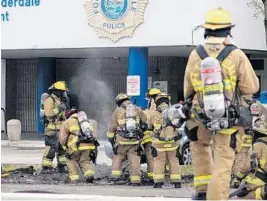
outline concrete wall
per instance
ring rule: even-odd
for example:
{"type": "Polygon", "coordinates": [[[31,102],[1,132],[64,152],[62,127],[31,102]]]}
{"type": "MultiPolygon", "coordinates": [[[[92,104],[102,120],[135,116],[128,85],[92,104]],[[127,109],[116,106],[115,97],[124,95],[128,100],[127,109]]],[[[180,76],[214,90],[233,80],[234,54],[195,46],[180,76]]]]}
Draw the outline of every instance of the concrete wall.
{"type": "MultiPolygon", "coordinates": [[[[263,17],[253,19],[253,9],[248,7],[245,0],[228,0],[192,0],[188,1],[182,0],[150,0],[145,11],[144,18],[144,23],[139,26],[135,31],[132,38],[125,38],[116,43],[108,39],[99,39],[93,28],[88,25],[87,14],[84,5],[86,0],[34,0],[29,2],[36,2],[37,6],[20,7],[17,4],[23,0],[5,0],[1,2],[17,2],[16,7],[12,3],[13,7],[3,7],[1,15],[2,21],[2,49],[6,50],[11,49],[39,49],[62,48],[79,48],[102,47],[117,47],[140,46],[167,46],[188,45],[192,45],[192,30],[195,26],[203,23],[205,13],[212,8],[222,6],[231,13],[233,21],[237,25],[232,32],[236,42],[240,48],[266,50],[263,17]]],[[[203,30],[198,30],[194,32],[194,38],[195,44],[203,43],[203,30]]],[[[135,2],[131,0],[127,2],[135,2]]]]}

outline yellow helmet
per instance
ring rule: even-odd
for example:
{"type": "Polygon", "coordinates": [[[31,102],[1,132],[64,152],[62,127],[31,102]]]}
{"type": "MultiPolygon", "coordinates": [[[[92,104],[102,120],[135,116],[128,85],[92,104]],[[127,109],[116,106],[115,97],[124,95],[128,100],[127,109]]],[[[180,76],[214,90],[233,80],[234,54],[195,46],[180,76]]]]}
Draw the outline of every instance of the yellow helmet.
{"type": "Polygon", "coordinates": [[[156,98],[154,97],[162,92],[160,90],[156,88],[153,88],[147,91],[149,92],[146,94],[146,98],[144,99],[149,100],[151,99],[149,98],[153,98],[151,97],[156,98]]]}
{"type": "Polygon", "coordinates": [[[128,100],[127,99],[129,100],[129,96],[127,94],[121,93],[117,95],[116,98],[116,102],[117,104],[124,100],[128,100]]]}
{"type": "Polygon", "coordinates": [[[232,24],[232,20],[230,14],[224,9],[220,7],[220,8],[213,9],[208,12],[205,18],[205,24],[201,26],[203,27],[203,28],[212,30],[223,29],[228,27],[232,27],[236,26],[232,24]]]}
{"type": "Polygon", "coordinates": [[[153,88],[149,90],[148,95],[151,96],[160,94],[162,92],[160,90],[156,88],[153,88]]]}
{"type": "Polygon", "coordinates": [[[67,91],[68,90],[67,85],[65,81],[58,81],[53,84],[52,85],[52,86],[48,88],[48,90],[57,89],[55,90],[67,91]]]}

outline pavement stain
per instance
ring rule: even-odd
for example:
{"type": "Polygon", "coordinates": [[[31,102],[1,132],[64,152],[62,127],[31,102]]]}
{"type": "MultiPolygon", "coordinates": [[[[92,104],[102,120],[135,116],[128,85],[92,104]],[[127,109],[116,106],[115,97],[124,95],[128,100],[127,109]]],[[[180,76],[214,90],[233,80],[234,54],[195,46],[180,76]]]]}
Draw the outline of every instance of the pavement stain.
{"type": "MultiPolygon", "coordinates": [[[[57,167],[48,173],[41,173],[41,167],[37,165],[38,166],[19,167],[19,168],[13,165],[2,165],[1,183],[4,184],[41,184],[60,185],[64,184],[69,185],[73,185],[75,184],[70,184],[66,183],[67,174],[63,174],[58,172],[57,167]]],[[[100,165],[95,165],[95,180],[93,184],[88,184],[83,181],[84,179],[82,174],[80,171],[80,181],[77,183],[74,185],[99,185],[97,186],[108,185],[130,185],[129,178],[129,173],[126,167],[122,176],[122,180],[118,182],[114,182],[110,179],[111,171],[111,167],[105,164],[100,165]]],[[[191,166],[181,166],[182,176],[182,180],[183,186],[192,187],[193,185],[192,183],[193,179],[192,170],[191,166]]],[[[146,175],[145,171],[142,171],[142,184],[146,186],[151,185],[146,175]]],[[[171,186],[168,179],[168,171],[167,173],[165,185],[166,187],[171,186]]]]}

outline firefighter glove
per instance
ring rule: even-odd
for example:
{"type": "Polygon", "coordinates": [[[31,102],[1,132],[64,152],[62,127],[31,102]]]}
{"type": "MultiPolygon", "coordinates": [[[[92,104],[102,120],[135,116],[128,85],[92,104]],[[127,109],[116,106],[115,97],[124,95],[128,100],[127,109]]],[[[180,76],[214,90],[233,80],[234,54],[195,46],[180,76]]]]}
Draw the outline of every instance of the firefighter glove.
{"type": "Polygon", "coordinates": [[[152,147],[151,148],[151,154],[153,158],[154,156],[154,158],[158,156],[156,148],[152,147]]]}
{"type": "Polygon", "coordinates": [[[108,141],[111,143],[112,147],[115,143],[115,139],[113,138],[108,138],[108,141]]]}
{"type": "Polygon", "coordinates": [[[117,149],[118,151],[118,146],[114,146],[114,144],[112,147],[114,155],[117,155],[118,154],[117,149]]]}

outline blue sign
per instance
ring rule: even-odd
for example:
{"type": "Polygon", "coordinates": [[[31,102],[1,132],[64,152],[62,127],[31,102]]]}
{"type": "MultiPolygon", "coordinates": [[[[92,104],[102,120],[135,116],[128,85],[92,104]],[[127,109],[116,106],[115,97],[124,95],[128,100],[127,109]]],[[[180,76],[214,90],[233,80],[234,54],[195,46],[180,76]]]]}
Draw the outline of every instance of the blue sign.
{"type": "Polygon", "coordinates": [[[101,0],[101,8],[103,12],[106,17],[113,20],[117,20],[121,18],[126,12],[128,4],[128,0],[101,0]]]}

